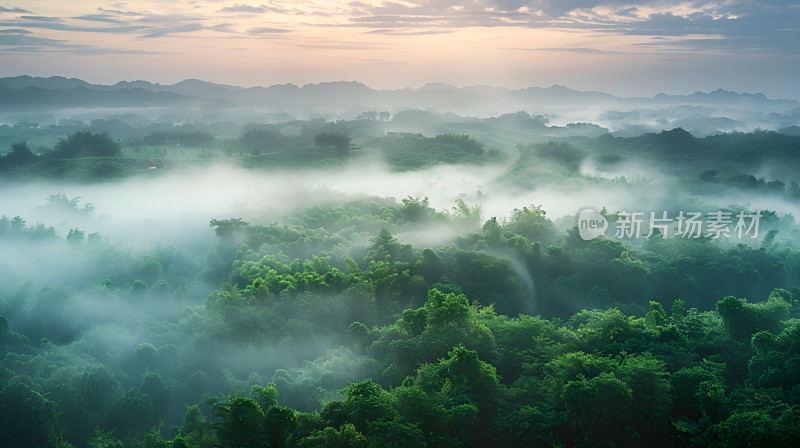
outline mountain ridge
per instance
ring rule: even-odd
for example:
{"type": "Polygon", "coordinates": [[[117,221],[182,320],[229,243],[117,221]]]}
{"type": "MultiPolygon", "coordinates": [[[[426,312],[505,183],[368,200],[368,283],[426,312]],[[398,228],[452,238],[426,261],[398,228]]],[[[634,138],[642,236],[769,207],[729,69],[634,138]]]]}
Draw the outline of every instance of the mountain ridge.
{"type": "Polygon", "coordinates": [[[643,96],[620,96],[596,90],[583,90],[575,89],[559,84],[553,84],[547,87],[537,86],[530,86],[517,89],[482,84],[459,87],[443,82],[429,82],[420,87],[407,87],[391,89],[376,89],[356,80],[346,81],[342,80],[308,83],[301,85],[290,83],[280,83],[247,87],[227,84],[220,84],[195,78],[188,78],[172,84],[163,84],[142,80],[122,80],[112,84],[96,84],[77,78],[69,78],[57,75],[47,77],[24,75],[0,78],[0,85],[16,88],[32,86],[50,89],[64,89],[67,83],[71,89],[81,86],[98,90],[108,90],[120,88],[141,88],[147,90],[156,89],[160,91],[184,88],[216,88],[234,91],[257,89],[268,89],[281,86],[292,86],[300,89],[325,87],[354,86],[376,92],[400,92],[442,90],[455,91],[488,90],[512,92],[533,91],[544,91],[586,94],[625,100],[644,99],[734,96],[775,101],[788,101],[800,103],[800,101],[784,98],[770,98],[762,93],[739,92],[720,88],[709,92],[697,91],[690,94],[675,94],[657,93],[651,97],[643,96]]]}
{"type": "Polygon", "coordinates": [[[772,99],[761,93],[741,93],[720,89],[708,92],[673,95],[660,93],[650,97],[622,97],[599,91],[582,91],[556,84],[546,87],[533,86],[517,89],[479,85],[459,87],[439,82],[432,82],[416,88],[390,89],[377,90],[357,81],[334,81],[296,85],[291,83],[246,87],[214,83],[197,79],[186,79],[170,85],[149,82],[144,80],[122,81],[109,85],[95,84],[79,79],[60,76],[40,77],[20,76],[0,78],[0,110],[30,110],[84,107],[115,107],[180,106],[193,105],[198,107],[249,108],[289,111],[303,110],[312,112],[351,111],[377,108],[390,109],[420,108],[463,113],[488,112],[497,113],[553,107],[580,107],[598,105],[606,106],[635,107],[682,105],[703,105],[762,106],[788,110],[800,108],[800,100],[772,99]],[[139,97],[134,99],[131,91],[140,92],[139,97]],[[30,102],[24,92],[34,94],[30,102]]]}

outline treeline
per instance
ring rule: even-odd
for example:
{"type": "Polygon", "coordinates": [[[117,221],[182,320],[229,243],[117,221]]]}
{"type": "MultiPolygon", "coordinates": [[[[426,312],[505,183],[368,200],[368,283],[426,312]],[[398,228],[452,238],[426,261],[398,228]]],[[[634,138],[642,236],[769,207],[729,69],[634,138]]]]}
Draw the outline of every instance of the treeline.
{"type": "MultiPolygon", "coordinates": [[[[158,124],[150,123],[132,127],[119,119],[93,120],[89,126],[70,122],[61,127],[14,129],[15,140],[10,141],[11,152],[0,158],[0,172],[12,172],[46,159],[59,159],[127,156],[146,159],[234,158],[247,167],[313,166],[321,163],[340,163],[355,153],[377,155],[395,170],[414,170],[442,164],[481,164],[502,159],[505,152],[484,144],[497,138],[479,126],[462,128],[434,127],[432,137],[406,132],[386,132],[390,123],[392,129],[405,126],[413,130],[413,123],[379,121],[370,119],[330,121],[317,118],[266,124],[253,123],[242,126],[231,123],[158,124]],[[41,138],[54,139],[56,130],[62,128],[71,133],[51,146],[29,146],[19,141],[26,136],[36,141],[41,138]]],[[[800,138],[773,132],[734,133],[697,138],[680,128],[633,137],[615,137],[608,133],[594,137],[573,137],[535,136],[521,141],[540,141],[516,146],[521,155],[513,170],[506,175],[516,186],[546,183],[568,176],[591,177],[595,172],[620,173],[657,164],[662,172],[681,180],[688,191],[697,194],[722,194],[731,187],[747,191],[796,198],[800,194],[799,179],[795,174],[800,168],[800,138]]],[[[488,120],[532,120],[524,112],[517,117],[503,117],[488,120]]]]}
{"type": "MultiPolygon", "coordinates": [[[[236,219],[213,219],[219,247],[202,262],[168,246],[137,254],[76,230],[63,238],[46,226],[28,226],[21,217],[0,219],[0,239],[34,234],[53,241],[64,240],[59,257],[92,266],[79,283],[36,291],[23,287],[1,296],[0,358],[0,440],[3,446],[134,446],[151,447],[330,446],[635,446],[792,446],[800,441],[798,406],[800,252],[775,234],[757,248],[741,245],[725,249],[711,239],[658,238],[638,246],[608,239],[583,241],[575,228],[561,232],[536,205],[514,210],[507,220],[482,219],[480,209],[459,201],[448,211],[433,210],[425,198],[407,198],[402,201],[376,199],[319,204],[267,226],[236,219]],[[453,244],[419,250],[396,236],[441,227],[460,234],[453,244]],[[187,303],[190,288],[169,285],[195,285],[202,279],[221,286],[200,303],[187,303]]],[[[55,194],[51,202],[80,210],[76,201],[55,194]]],[[[776,218],[769,225],[781,231],[795,225],[776,218]]]]}
{"type": "Polygon", "coordinates": [[[792,199],[800,198],[800,179],[796,175],[800,166],[800,138],[775,132],[759,131],[748,133],[735,132],[698,138],[681,128],[629,138],[613,137],[609,134],[593,139],[576,140],[573,145],[586,151],[586,159],[590,153],[600,166],[612,170],[622,164],[655,163],[663,170],[685,179],[688,190],[694,193],[718,193],[728,191],[732,187],[752,192],[760,192],[768,194],[783,194],[792,199]]]}
{"type": "Polygon", "coordinates": [[[121,145],[115,141],[107,133],[95,134],[88,131],[79,131],[60,141],[55,146],[53,150],[41,155],[34,154],[25,142],[16,143],[12,145],[12,152],[0,160],[0,169],[23,167],[31,164],[39,159],[45,160],[86,157],[115,157],[120,155],[121,145]]]}
{"type": "MultiPolygon", "coordinates": [[[[275,124],[250,124],[232,130],[228,127],[220,127],[222,133],[241,133],[238,137],[218,138],[211,132],[215,126],[198,124],[168,125],[152,125],[134,129],[118,120],[94,120],[91,126],[60,139],[51,149],[40,146],[35,154],[25,141],[11,143],[11,152],[0,158],[0,174],[35,174],[53,176],[53,166],[34,166],[39,162],[48,162],[52,165],[59,160],[79,158],[89,159],[86,163],[103,164],[93,158],[121,157],[177,161],[188,158],[236,158],[246,167],[312,166],[321,162],[338,163],[348,160],[351,152],[368,147],[395,169],[408,170],[440,164],[481,164],[501,157],[497,150],[486,151],[482,143],[466,135],[442,134],[430,138],[417,134],[392,133],[384,136],[380,121],[365,119],[361,120],[328,122],[321,118],[305,121],[293,121],[275,124]],[[112,138],[105,128],[118,133],[119,139],[112,138]],[[140,136],[133,129],[148,133],[140,136]]],[[[95,178],[90,166],[89,181],[104,180],[102,169],[95,178]]],[[[137,170],[120,168],[115,174],[119,177],[127,173],[132,174],[137,170]]],[[[65,165],[61,171],[65,177],[76,172],[65,165]]],[[[40,132],[52,133],[52,127],[40,132]]],[[[32,128],[32,138],[39,131],[32,128]]]]}

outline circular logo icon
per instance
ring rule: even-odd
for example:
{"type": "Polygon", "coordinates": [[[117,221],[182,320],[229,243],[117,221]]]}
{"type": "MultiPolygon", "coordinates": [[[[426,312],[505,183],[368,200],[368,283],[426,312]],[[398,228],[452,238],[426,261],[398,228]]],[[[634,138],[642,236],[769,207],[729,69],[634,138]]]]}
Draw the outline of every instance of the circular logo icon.
{"type": "Polygon", "coordinates": [[[585,208],[580,211],[578,218],[578,228],[580,237],[585,240],[592,240],[600,236],[604,235],[608,227],[608,222],[606,218],[594,209],[589,208],[585,208]]]}

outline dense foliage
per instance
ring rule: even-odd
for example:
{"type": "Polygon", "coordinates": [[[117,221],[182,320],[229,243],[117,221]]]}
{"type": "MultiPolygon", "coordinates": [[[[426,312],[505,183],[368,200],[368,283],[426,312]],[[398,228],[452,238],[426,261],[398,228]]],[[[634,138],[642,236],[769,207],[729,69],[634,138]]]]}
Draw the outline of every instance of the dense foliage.
{"type": "MultiPolygon", "coordinates": [[[[640,248],[603,238],[589,242],[576,238],[575,230],[559,231],[535,205],[515,210],[507,221],[487,220],[479,232],[465,231],[453,244],[420,250],[398,240],[391,232],[437,224],[466,225],[480,212],[460,203],[447,213],[434,210],[423,199],[409,198],[401,202],[374,199],[343,203],[323,203],[286,218],[285,224],[254,225],[240,219],[211,220],[220,244],[203,268],[168,247],[142,255],[113,247],[99,236],[72,232],[63,245],[75,256],[96,259],[98,279],[64,289],[19,290],[3,299],[1,379],[3,446],[400,446],[539,446],[672,445],[729,446],[735,444],[787,446],[799,441],[798,400],[798,252],[789,246],[721,248],[711,240],[662,239],[640,248]],[[149,328],[136,340],[114,345],[101,324],[109,315],[80,315],[107,306],[181,308],[187,289],[168,286],[202,277],[223,285],[200,304],[184,306],[179,319],[148,317],[141,321],[149,328]],[[297,360],[289,370],[275,355],[297,360]]],[[[23,219],[2,217],[0,238],[60,239],[52,229],[28,226],[23,219]]],[[[92,211],[63,195],[54,195],[49,201],[83,214],[92,211]]]]}
{"type": "MultiPolygon", "coordinates": [[[[94,205],[60,192],[48,195],[37,213],[52,225],[17,216],[0,215],[0,243],[14,261],[0,267],[0,447],[240,447],[693,446],[800,446],[800,231],[791,215],[762,209],[760,235],[745,240],[667,237],[582,239],[572,217],[552,220],[540,205],[520,203],[503,218],[484,216],[484,209],[459,198],[447,209],[435,209],[427,197],[388,198],[341,195],[336,199],[321,199],[274,222],[231,216],[209,218],[208,244],[128,244],[70,225],[68,232],[55,230],[60,223],[102,221],[94,205]],[[16,276],[18,265],[27,267],[26,276],[16,276]]],[[[376,113],[351,122],[301,121],[227,128],[222,139],[198,125],[152,126],[136,129],[107,121],[71,134],[41,155],[19,142],[0,162],[3,178],[18,182],[39,175],[94,181],[189,164],[186,150],[232,159],[249,168],[299,166],[317,168],[376,157],[398,172],[451,164],[460,169],[498,162],[501,167],[492,187],[513,192],[548,185],[564,195],[580,187],[646,190],[649,180],[586,174],[587,165],[610,170],[638,160],[655,163],[675,177],[658,184],[672,188],[658,204],[671,214],[692,206],[699,212],[753,213],[749,206],[719,207],[709,199],[723,187],[784,199],[795,196],[791,172],[777,170],[773,180],[743,178],[754,161],[744,147],[757,144],[795,164],[797,139],[770,133],[695,138],[680,130],[632,138],[600,137],[521,144],[511,154],[455,131],[431,135],[381,131],[389,117],[376,113]],[[126,135],[122,144],[103,132],[110,125],[126,135]]],[[[486,121],[494,125],[544,128],[545,121],[522,113],[486,121]]],[[[597,211],[613,227],[622,219],[623,211],[597,211]]]]}

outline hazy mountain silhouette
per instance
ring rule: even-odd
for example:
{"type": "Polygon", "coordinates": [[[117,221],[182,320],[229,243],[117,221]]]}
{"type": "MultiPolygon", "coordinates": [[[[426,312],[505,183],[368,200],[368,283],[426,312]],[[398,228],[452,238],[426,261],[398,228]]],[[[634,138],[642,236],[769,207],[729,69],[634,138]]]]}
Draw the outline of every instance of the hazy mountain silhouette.
{"type": "Polygon", "coordinates": [[[800,137],[800,126],[793,125],[788,127],[787,127],[780,130],[778,132],[785,135],[794,136],[800,137]]]}
{"type": "Polygon", "coordinates": [[[169,92],[155,92],[139,88],[131,88],[107,90],[98,89],[93,86],[87,87],[82,85],[74,88],[45,88],[38,86],[28,86],[20,88],[13,88],[0,82],[0,110],[19,112],[28,111],[38,111],[84,107],[140,107],[173,106],[195,102],[196,98],[169,92]]]}
{"type": "Polygon", "coordinates": [[[0,79],[0,110],[27,111],[80,107],[128,107],[206,105],[221,107],[242,107],[278,111],[346,112],[380,109],[434,109],[465,114],[497,115],[518,110],[541,110],[546,107],[601,106],[608,108],[619,107],[666,107],[680,105],[694,105],[768,107],[784,113],[800,106],[799,101],[770,99],[762,94],[740,93],[720,89],[709,93],[698,92],[688,95],[673,95],[659,94],[651,98],[624,98],[601,92],[575,90],[559,85],[513,89],[484,86],[457,87],[442,83],[430,83],[421,87],[390,90],[376,90],[358,82],[337,81],[303,85],[285,84],[250,88],[212,83],[195,79],[189,79],[170,85],[164,85],[142,81],[122,81],[112,85],[99,85],[72,78],[19,76],[0,79]]]}

